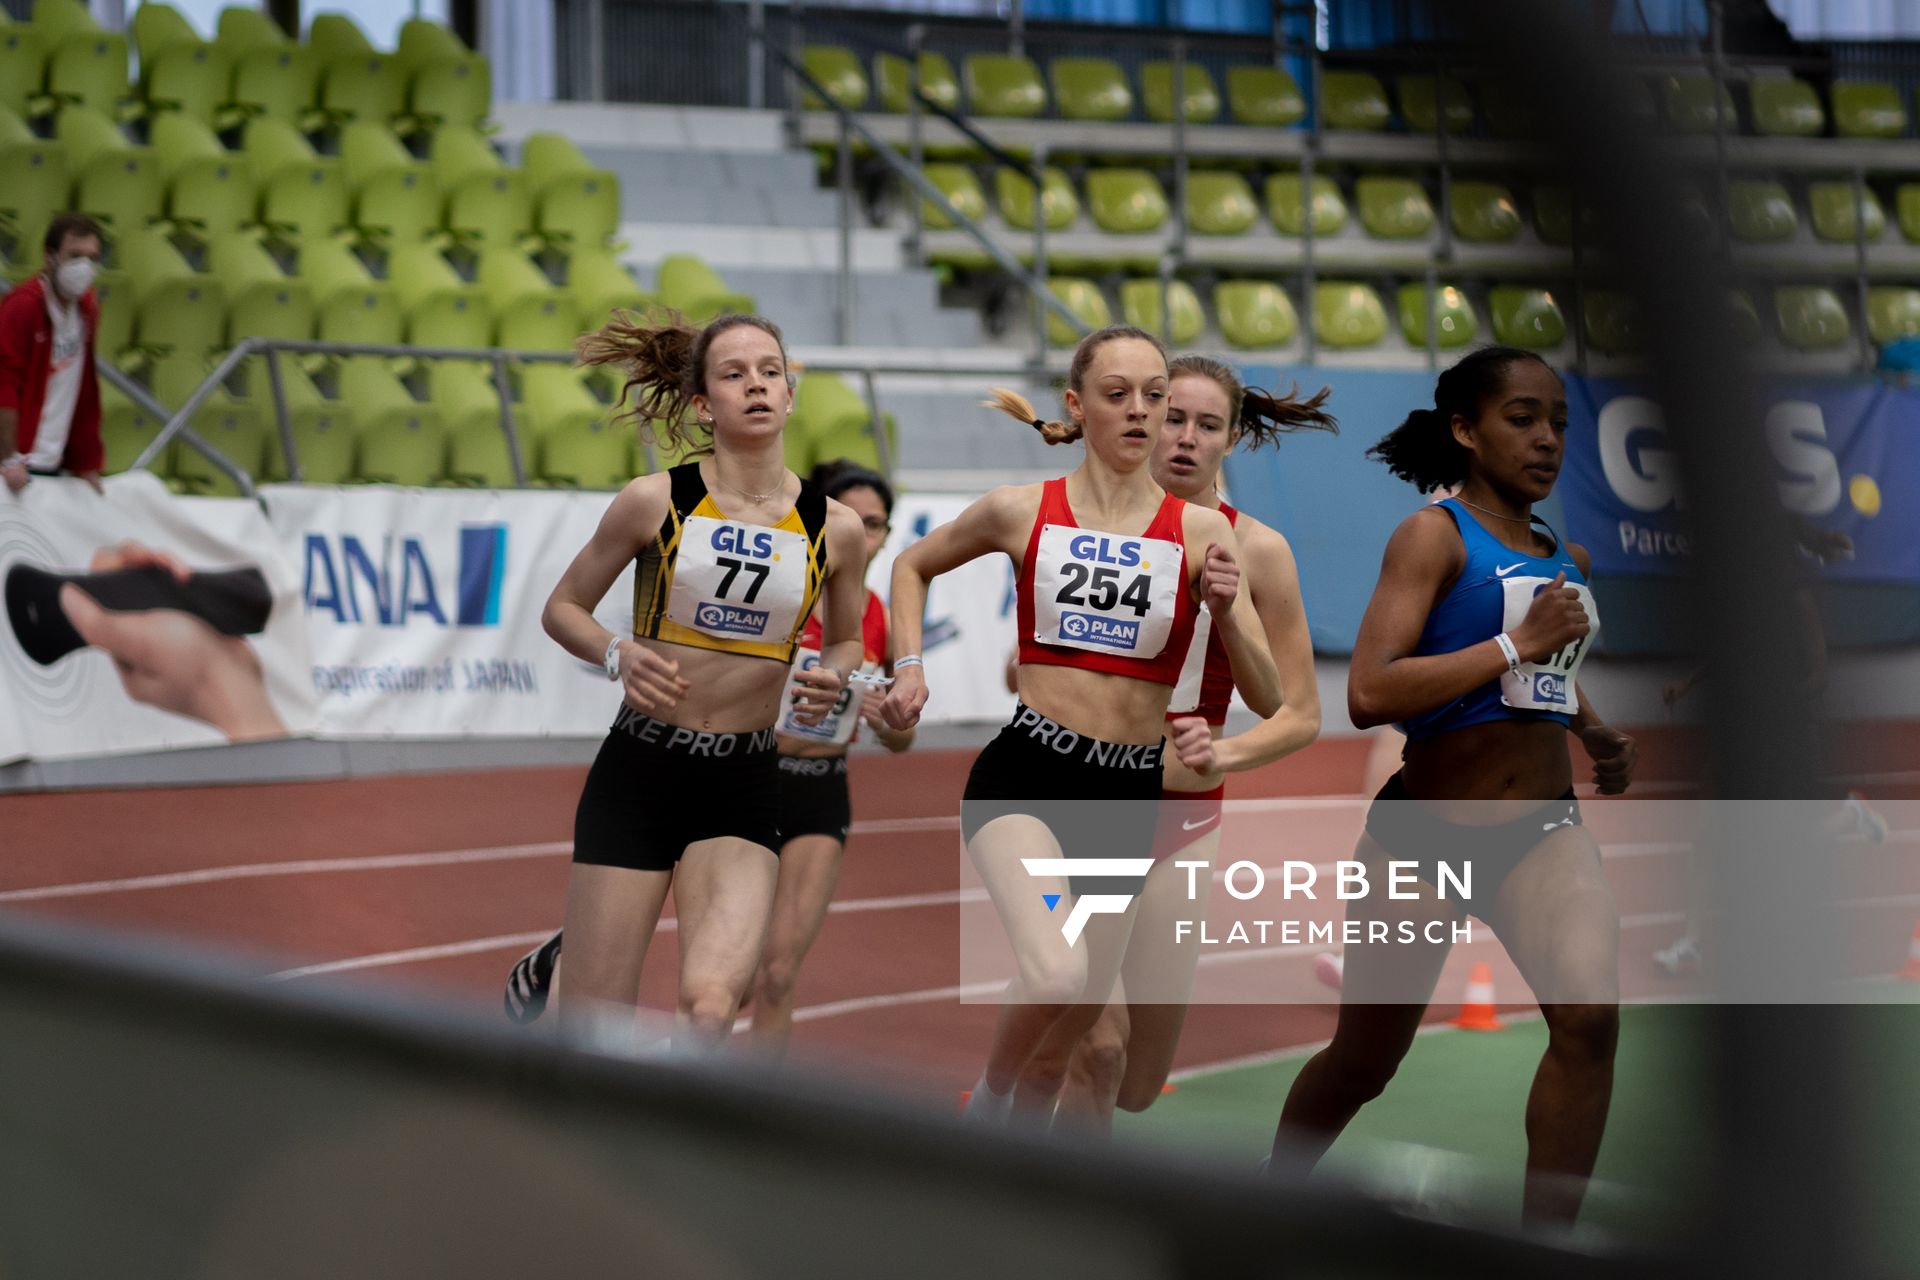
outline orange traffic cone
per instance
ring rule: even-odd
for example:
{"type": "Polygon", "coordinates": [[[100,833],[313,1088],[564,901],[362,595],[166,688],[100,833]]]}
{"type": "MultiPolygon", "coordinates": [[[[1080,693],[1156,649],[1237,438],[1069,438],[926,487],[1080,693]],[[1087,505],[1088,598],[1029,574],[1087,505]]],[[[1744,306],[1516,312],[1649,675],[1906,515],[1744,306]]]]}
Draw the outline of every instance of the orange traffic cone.
{"type": "Polygon", "coordinates": [[[1906,981],[1920,983],[1920,923],[1916,923],[1909,945],[1905,964],[1898,977],[1906,981]]]}
{"type": "Polygon", "coordinates": [[[1504,1025],[1496,1015],[1491,967],[1487,962],[1477,962],[1472,967],[1459,1015],[1450,1020],[1451,1024],[1462,1029],[1477,1031],[1496,1031],[1504,1029],[1504,1025]]]}

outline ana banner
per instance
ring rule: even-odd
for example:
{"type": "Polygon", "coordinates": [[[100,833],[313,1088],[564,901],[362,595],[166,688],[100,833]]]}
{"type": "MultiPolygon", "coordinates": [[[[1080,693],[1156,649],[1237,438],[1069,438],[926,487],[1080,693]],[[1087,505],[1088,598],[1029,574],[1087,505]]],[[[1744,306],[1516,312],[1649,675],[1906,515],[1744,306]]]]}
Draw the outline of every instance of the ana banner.
{"type": "MultiPolygon", "coordinates": [[[[1764,418],[1752,431],[1752,448],[1767,450],[1774,464],[1780,503],[1815,527],[1844,534],[1854,542],[1853,557],[1831,560],[1818,570],[1827,579],[1920,583],[1920,391],[1875,383],[1815,383],[1783,387],[1768,397],[1764,418]]],[[[1570,538],[1591,550],[1596,573],[1619,575],[1671,575],[1684,573],[1691,550],[1684,503],[1663,408],[1632,383],[1567,377],[1570,411],[1566,459],[1559,483],[1570,538]]]]}
{"type": "Polygon", "coordinates": [[[297,584],[258,505],[240,499],[178,499],[148,472],[109,478],[103,495],[77,479],[38,478],[17,495],[0,491],[0,576],[7,618],[0,630],[0,760],[66,758],[308,734],[315,722],[306,637],[297,584]]]}
{"type": "MultiPolygon", "coordinates": [[[[599,736],[612,721],[620,698],[600,667],[573,659],[545,633],[540,620],[548,595],[573,557],[588,541],[612,498],[608,494],[541,491],[425,491],[395,488],[285,485],[263,489],[278,548],[295,575],[312,654],[307,686],[318,703],[320,734],[337,737],[599,736]]],[[[595,614],[611,629],[627,635],[631,624],[631,566],[611,586],[595,614]]]]}

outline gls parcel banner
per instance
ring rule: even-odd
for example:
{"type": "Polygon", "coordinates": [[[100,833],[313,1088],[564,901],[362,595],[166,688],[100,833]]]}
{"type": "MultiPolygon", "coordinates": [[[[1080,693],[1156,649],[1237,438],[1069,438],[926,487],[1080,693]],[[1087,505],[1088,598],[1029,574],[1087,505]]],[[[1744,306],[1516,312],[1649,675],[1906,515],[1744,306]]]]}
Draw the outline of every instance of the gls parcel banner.
{"type": "Polygon", "coordinates": [[[304,735],[314,729],[315,710],[298,585],[257,504],[240,499],[177,498],[153,475],[141,472],[106,479],[104,496],[77,479],[39,478],[18,495],[0,491],[0,582],[4,587],[6,621],[0,625],[0,761],[24,758],[57,759],[304,735]]]}
{"type": "MultiPolygon", "coordinates": [[[[263,491],[280,552],[296,576],[311,649],[308,684],[319,704],[319,734],[338,737],[599,736],[612,721],[621,697],[599,666],[576,661],[544,633],[540,617],[548,596],[573,556],[589,539],[612,498],[609,494],[506,491],[426,491],[379,487],[269,486],[263,491]]],[[[595,614],[611,631],[631,633],[631,566],[612,585],[595,614]]]]}
{"type": "MultiPolygon", "coordinates": [[[[1764,419],[1752,427],[1750,447],[1766,451],[1774,463],[1779,502],[1815,527],[1844,533],[1854,541],[1855,555],[1821,567],[1822,576],[1842,580],[1920,582],[1920,392],[1874,383],[1787,384],[1765,397],[1764,419]]],[[[1665,412],[1635,384],[1615,380],[1567,378],[1570,412],[1566,460],[1559,487],[1570,538],[1591,550],[1595,570],[1600,574],[1655,575],[1684,573],[1692,547],[1665,412]]]]}

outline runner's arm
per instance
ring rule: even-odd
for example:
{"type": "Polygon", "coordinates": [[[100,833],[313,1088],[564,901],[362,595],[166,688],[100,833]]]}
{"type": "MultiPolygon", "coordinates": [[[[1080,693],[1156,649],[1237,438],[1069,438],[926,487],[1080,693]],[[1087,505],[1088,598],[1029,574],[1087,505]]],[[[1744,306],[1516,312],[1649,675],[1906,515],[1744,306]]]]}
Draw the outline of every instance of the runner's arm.
{"type": "Polygon", "coordinates": [[[1319,735],[1321,714],[1311,640],[1299,587],[1297,566],[1288,543],[1281,534],[1243,516],[1235,531],[1240,535],[1255,607],[1279,675],[1283,698],[1280,710],[1244,732],[1226,737],[1213,745],[1218,765],[1223,772],[1245,771],[1268,764],[1310,744],[1319,735]]]}
{"type": "Polygon", "coordinates": [[[1282,684],[1259,616],[1256,611],[1240,544],[1226,518],[1217,511],[1188,506],[1188,545],[1221,550],[1233,562],[1239,579],[1231,608],[1223,615],[1215,612],[1212,623],[1221,637],[1239,692],[1250,708],[1264,718],[1276,714],[1282,706],[1282,684]]]}

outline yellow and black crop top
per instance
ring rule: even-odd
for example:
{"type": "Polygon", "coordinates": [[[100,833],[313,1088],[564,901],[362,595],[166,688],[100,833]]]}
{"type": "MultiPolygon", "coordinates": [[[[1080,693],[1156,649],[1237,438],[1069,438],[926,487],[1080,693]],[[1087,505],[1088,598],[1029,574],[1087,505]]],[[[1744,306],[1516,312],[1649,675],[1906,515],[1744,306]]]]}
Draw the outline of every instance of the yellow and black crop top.
{"type": "Polygon", "coordinates": [[[670,468],[671,505],[658,533],[635,560],[634,635],[698,648],[791,662],[827,575],[826,496],[803,477],[796,505],[772,526],[727,518],[709,494],[696,461],[670,468]]]}

